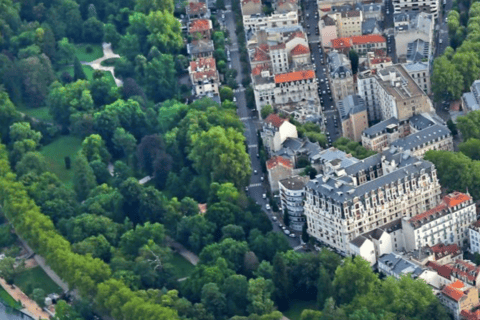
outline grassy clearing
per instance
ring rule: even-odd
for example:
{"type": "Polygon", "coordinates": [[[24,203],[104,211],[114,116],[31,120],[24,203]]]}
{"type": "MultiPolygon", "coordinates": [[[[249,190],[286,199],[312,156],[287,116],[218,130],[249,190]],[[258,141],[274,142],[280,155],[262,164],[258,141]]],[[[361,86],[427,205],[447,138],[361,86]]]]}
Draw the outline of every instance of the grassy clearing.
{"type": "Polygon", "coordinates": [[[76,45],[76,51],[75,53],[78,59],[82,62],[90,62],[102,57],[103,57],[103,49],[101,45],[97,44],[80,44],[76,45]],[[87,47],[90,46],[92,50],[89,54],[87,51],[87,47]]]}
{"type": "Polygon", "coordinates": [[[33,118],[47,122],[53,122],[53,118],[49,113],[49,108],[45,106],[44,107],[36,108],[32,108],[18,107],[17,110],[33,118]]]}
{"type": "MultiPolygon", "coordinates": [[[[83,65],[82,67],[85,74],[87,78],[87,80],[92,80],[93,78],[93,74],[95,70],[90,66],[83,65]]],[[[73,78],[74,74],[74,70],[73,66],[67,66],[62,68],[56,73],[58,78],[60,78],[63,72],[68,72],[73,78]]],[[[107,77],[112,86],[116,86],[115,81],[112,74],[111,73],[106,71],[102,71],[102,72],[106,78],[107,77]]]]}
{"type": "Polygon", "coordinates": [[[0,301],[1,299],[3,303],[15,309],[22,309],[22,305],[13,298],[4,288],[0,286],[0,301]]]}
{"type": "Polygon", "coordinates": [[[178,253],[174,252],[176,253],[173,253],[172,258],[169,262],[170,263],[174,266],[176,273],[176,277],[181,278],[187,277],[191,275],[195,267],[178,253]]]}
{"type": "Polygon", "coordinates": [[[303,310],[308,309],[317,310],[316,303],[316,301],[291,300],[289,303],[290,307],[287,311],[283,312],[284,315],[291,320],[301,320],[301,314],[303,310]]]}
{"type": "Polygon", "coordinates": [[[41,267],[38,266],[33,268],[26,270],[18,275],[14,280],[15,284],[25,293],[29,293],[33,291],[33,289],[40,288],[44,290],[46,294],[55,293],[60,294],[64,291],[54,282],[49,277],[43,270],[41,267]]]}
{"type": "Polygon", "coordinates": [[[81,139],[71,136],[62,136],[57,139],[51,143],[43,147],[41,150],[42,155],[45,157],[49,167],[49,171],[55,173],[61,181],[65,183],[66,186],[73,187],[73,169],[67,170],[65,167],[64,157],[69,156],[71,159],[71,163],[73,164],[76,154],[80,150],[81,146],[81,139]]]}
{"type": "Polygon", "coordinates": [[[115,61],[119,59],[117,58],[111,58],[106,60],[105,60],[101,62],[101,65],[104,66],[115,66],[115,61]]]}

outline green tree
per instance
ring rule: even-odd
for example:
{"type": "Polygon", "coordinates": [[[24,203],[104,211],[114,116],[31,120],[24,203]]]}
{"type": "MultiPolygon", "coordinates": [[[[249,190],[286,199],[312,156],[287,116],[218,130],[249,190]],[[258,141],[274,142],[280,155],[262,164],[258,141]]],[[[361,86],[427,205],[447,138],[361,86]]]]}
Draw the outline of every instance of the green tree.
{"type": "Polygon", "coordinates": [[[318,287],[317,302],[319,307],[323,307],[325,303],[328,298],[333,296],[334,295],[332,283],[332,280],[326,269],[322,266],[320,269],[319,273],[318,284],[317,289],[318,287]]]}
{"type": "Polygon", "coordinates": [[[136,148],[137,142],[134,136],[123,128],[116,128],[114,132],[113,140],[112,141],[117,151],[122,152],[123,156],[127,157],[128,160],[130,157],[134,152],[136,148]]]}
{"type": "Polygon", "coordinates": [[[147,16],[145,20],[147,29],[150,33],[148,36],[148,41],[151,45],[156,47],[163,52],[174,52],[183,47],[183,41],[180,22],[174,17],[172,13],[165,11],[151,11],[147,16]]]}
{"type": "Polygon", "coordinates": [[[344,310],[336,306],[335,301],[333,298],[329,298],[325,303],[320,320],[346,320],[348,319],[344,310]]]}
{"type": "Polygon", "coordinates": [[[203,286],[201,296],[201,302],[210,313],[214,315],[215,319],[223,319],[226,311],[226,299],[224,294],[220,290],[216,283],[208,283],[203,286]]]}
{"type": "Polygon", "coordinates": [[[84,139],[82,143],[82,147],[81,152],[86,158],[88,162],[99,160],[105,163],[108,163],[111,157],[111,156],[105,146],[105,143],[100,135],[96,134],[92,134],[84,139]]]}
{"type": "Polygon", "coordinates": [[[349,52],[349,58],[351,62],[352,70],[353,74],[356,74],[358,70],[359,58],[359,57],[356,51],[352,49],[349,52]]]}
{"type": "Polygon", "coordinates": [[[0,139],[6,139],[10,127],[14,122],[20,118],[19,114],[16,110],[15,106],[9,98],[8,93],[0,89],[0,139]]]}
{"type": "Polygon", "coordinates": [[[57,42],[57,47],[58,47],[56,60],[59,65],[65,65],[70,64],[74,62],[75,52],[75,48],[74,44],[70,43],[68,39],[69,38],[63,38],[57,42]]]}
{"type": "Polygon", "coordinates": [[[18,176],[20,177],[29,173],[39,175],[47,171],[47,164],[45,159],[42,154],[38,152],[34,152],[30,151],[25,154],[17,164],[15,167],[18,176]]]}
{"type": "Polygon", "coordinates": [[[271,297],[272,290],[273,285],[270,280],[266,280],[262,278],[257,278],[255,279],[250,279],[248,283],[248,289],[247,298],[250,303],[248,306],[247,310],[252,313],[259,315],[264,315],[272,312],[273,310],[274,304],[270,297],[271,297]]]}
{"type": "Polygon", "coordinates": [[[46,97],[47,97],[50,85],[56,78],[49,58],[44,53],[37,56],[33,56],[23,59],[18,62],[18,67],[17,71],[21,78],[22,84],[22,93],[23,101],[32,107],[39,107],[44,105],[46,97]]]}
{"type": "Polygon", "coordinates": [[[81,80],[86,80],[87,78],[83,70],[83,68],[78,58],[76,56],[74,59],[74,81],[81,80]]]}
{"type": "Polygon", "coordinates": [[[74,173],[74,189],[76,192],[79,200],[85,200],[90,192],[96,185],[96,179],[93,171],[89,164],[87,158],[80,151],[77,155],[73,165],[74,173]]]}
{"type": "Polygon", "coordinates": [[[307,223],[305,222],[302,227],[302,233],[301,238],[302,236],[302,240],[304,243],[308,243],[310,238],[310,237],[307,230],[308,230],[307,225],[307,223]]]}
{"type": "Polygon", "coordinates": [[[234,93],[232,89],[230,87],[226,86],[222,86],[220,89],[220,96],[222,101],[224,100],[228,100],[233,101],[234,93]]]}
{"type": "Polygon", "coordinates": [[[0,225],[0,247],[2,248],[10,246],[14,243],[16,238],[14,233],[12,233],[11,227],[7,224],[2,224],[4,225],[0,225]]]}
{"type": "Polygon", "coordinates": [[[163,11],[165,10],[168,12],[173,13],[174,7],[174,1],[170,0],[165,1],[155,0],[136,0],[135,3],[135,11],[139,11],[144,13],[147,14],[151,11],[155,11],[159,10],[163,11]]]}
{"type": "Polygon", "coordinates": [[[436,102],[446,98],[458,99],[461,95],[464,84],[463,76],[456,67],[452,61],[448,60],[444,55],[440,57],[435,59],[433,68],[432,81],[432,89],[436,102]]]}
{"type": "Polygon", "coordinates": [[[4,278],[7,283],[8,284],[12,285],[17,274],[21,271],[23,270],[22,265],[20,265],[16,267],[16,263],[15,258],[10,257],[6,257],[1,260],[0,261],[0,274],[2,278],[4,278]]]}
{"type": "Polygon", "coordinates": [[[478,127],[480,124],[480,111],[473,111],[464,116],[457,117],[457,126],[462,134],[464,141],[466,141],[472,138],[480,139],[480,128],[478,127]]]}
{"type": "Polygon", "coordinates": [[[33,291],[32,295],[32,299],[41,307],[44,307],[45,303],[45,299],[46,295],[44,290],[40,288],[35,288],[33,291]]]}
{"type": "Polygon", "coordinates": [[[322,315],[321,311],[306,309],[304,309],[301,314],[301,320],[320,320],[322,315]]]}
{"type": "Polygon", "coordinates": [[[104,24],[95,17],[91,17],[83,23],[83,38],[85,42],[101,43],[103,41],[104,35],[104,24]]]}
{"type": "Polygon", "coordinates": [[[262,119],[265,119],[269,115],[273,113],[274,113],[273,107],[270,105],[266,105],[261,108],[261,113],[262,119]]]}
{"type": "Polygon", "coordinates": [[[58,300],[55,309],[55,315],[52,320],[83,320],[80,315],[74,310],[75,309],[63,300],[58,300]]]}
{"type": "Polygon", "coordinates": [[[232,224],[228,224],[230,225],[223,226],[221,230],[222,230],[222,239],[231,238],[237,241],[244,241],[245,239],[245,234],[244,229],[240,226],[232,224]]]}
{"type": "Polygon", "coordinates": [[[480,160],[480,140],[475,138],[471,138],[466,141],[460,144],[458,147],[460,151],[473,160],[480,160]]]}
{"type": "Polygon", "coordinates": [[[221,291],[225,294],[226,300],[226,310],[228,316],[232,316],[245,313],[248,302],[247,298],[248,288],[248,281],[246,277],[242,275],[235,274],[225,279],[221,291]]]}
{"type": "Polygon", "coordinates": [[[275,286],[274,297],[277,306],[282,310],[287,310],[289,307],[289,294],[290,290],[289,279],[286,265],[283,258],[280,254],[277,254],[273,261],[273,282],[275,286]]]}

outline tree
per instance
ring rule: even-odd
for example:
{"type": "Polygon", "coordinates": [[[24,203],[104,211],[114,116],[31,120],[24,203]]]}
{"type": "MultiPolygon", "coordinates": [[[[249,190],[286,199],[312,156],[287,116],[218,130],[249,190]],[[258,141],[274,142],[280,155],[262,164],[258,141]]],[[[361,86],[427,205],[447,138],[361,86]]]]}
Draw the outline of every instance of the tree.
{"type": "Polygon", "coordinates": [[[151,11],[155,11],[159,10],[163,11],[165,10],[168,12],[173,13],[174,7],[174,1],[170,0],[165,1],[155,0],[136,0],[135,3],[135,11],[139,11],[144,13],[147,14],[151,11]]]}
{"type": "Polygon", "coordinates": [[[349,58],[351,62],[352,70],[353,74],[356,74],[358,70],[359,58],[359,57],[356,51],[352,49],[349,52],[349,58]]]}
{"type": "Polygon", "coordinates": [[[37,56],[33,56],[23,59],[18,62],[18,67],[17,71],[21,78],[22,84],[22,96],[25,102],[32,107],[39,107],[44,104],[49,90],[49,86],[56,78],[49,58],[44,53],[37,56]]]}
{"type": "Polygon", "coordinates": [[[304,309],[301,314],[301,320],[320,320],[322,315],[322,313],[321,311],[306,309],[304,309]]]}
{"type": "Polygon", "coordinates": [[[33,291],[32,295],[32,299],[41,307],[44,307],[45,303],[45,299],[46,295],[44,290],[40,288],[35,288],[33,291]]]}
{"type": "Polygon", "coordinates": [[[80,201],[85,200],[90,192],[96,185],[96,179],[93,170],[90,166],[87,159],[81,151],[76,157],[73,168],[74,168],[74,188],[80,201]]]}
{"type": "Polygon", "coordinates": [[[149,43],[163,52],[174,52],[178,50],[183,46],[183,42],[180,22],[174,17],[172,13],[165,11],[151,11],[147,16],[145,20],[147,29],[150,33],[147,38],[149,43]]]}
{"type": "Polygon", "coordinates": [[[83,70],[83,68],[78,58],[76,56],[74,59],[74,81],[81,80],[86,80],[87,78],[83,70]]]}
{"type": "Polygon", "coordinates": [[[95,160],[91,162],[90,161],[90,166],[92,169],[98,185],[101,185],[108,182],[111,176],[106,164],[100,160],[95,160]]]}
{"type": "Polygon", "coordinates": [[[81,316],[73,309],[73,307],[68,304],[63,300],[58,300],[55,309],[55,315],[53,319],[54,320],[82,320],[81,316]]]}
{"type": "Polygon", "coordinates": [[[348,319],[343,309],[336,307],[335,301],[333,298],[329,298],[325,303],[320,320],[346,320],[348,319]]]}
{"type": "Polygon", "coordinates": [[[148,174],[152,174],[157,183],[157,185],[163,188],[164,186],[169,172],[172,167],[173,159],[166,151],[164,142],[162,137],[158,135],[151,135],[145,136],[137,147],[137,157],[139,166],[148,174]]]}
{"type": "Polygon", "coordinates": [[[267,314],[273,311],[274,304],[272,300],[270,299],[272,291],[273,286],[270,280],[266,280],[262,278],[258,278],[254,279],[250,279],[248,283],[248,289],[247,298],[250,304],[249,304],[247,309],[249,313],[253,313],[258,315],[262,315],[267,314]]]}
{"type": "Polygon", "coordinates": [[[28,173],[33,174],[39,175],[47,171],[47,166],[46,161],[42,154],[38,152],[33,152],[31,151],[26,153],[16,165],[15,168],[18,175],[20,177],[28,173]]]}
{"type": "Polygon", "coordinates": [[[226,86],[222,86],[220,90],[220,96],[222,101],[224,100],[228,100],[233,101],[234,93],[232,89],[230,87],[226,86]]]}
{"type": "Polygon", "coordinates": [[[84,139],[82,143],[82,147],[81,152],[84,155],[88,162],[90,162],[98,160],[107,163],[110,161],[111,156],[105,146],[105,143],[100,135],[96,134],[92,134],[84,139]]]}
{"type": "Polygon", "coordinates": [[[435,59],[433,68],[432,81],[432,89],[436,101],[439,101],[445,98],[458,99],[461,95],[464,83],[463,75],[456,68],[452,61],[448,60],[445,56],[441,56],[435,59]]]}
{"type": "Polygon", "coordinates": [[[280,254],[277,254],[273,261],[273,282],[275,286],[274,296],[276,304],[281,310],[287,310],[289,307],[289,289],[290,291],[289,280],[286,265],[283,258],[280,254]]]}
{"type": "Polygon", "coordinates": [[[104,35],[104,24],[95,17],[91,17],[83,23],[83,38],[85,42],[100,43],[103,41],[104,35]]]}
{"type": "Polygon", "coordinates": [[[307,225],[307,223],[305,222],[302,227],[302,233],[301,238],[304,243],[308,243],[310,238],[310,237],[307,230],[308,230],[307,225]]]}
{"type": "Polygon", "coordinates": [[[76,51],[74,44],[70,43],[68,39],[69,38],[63,38],[57,42],[57,47],[58,47],[56,60],[59,65],[65,65],[70,64],[75,61],[74,60],[75,54],[75,49],[76,51]]]}
{"type": "Polygon", "coordinates": [[[157,245],[163,245],[165,238],[165,229],[162,224],[156,223],[150,223],[148,222],[143,225],[137,225],[135,229],[130,230],[123,234],[120,240],[119,248],[124,254],[132,256],[136,256],[139,250],[146,245],[151,241],[157,245]]]}
{"type": "Polygon", "coordinates": [[[453,136],[456,136],[458,133],[457,127],[455,123],[450,119],[447,121],[447,125],[453,136]]]}
{"type": "Polygon", "coordinates": [[[334,293],[333,291],[332,280],[330,276],[324,266],[321,266],[319,273],[318,284],[317,289],[318,287],[317,300],[318,306],[321,307],[325,305],[326,300],[330,297],[332,297],[334,293]]]}
{"type": "Polygon", "coordinates": [[[6,139],[10,126],[17,120],[18,120],[20,116],[16,110],[15,106],[9,98],[8,93],[0,89],[0,139],[6,139]]]}
{"type": "Polygon", "coordinates": [[[111,43],[114,48],[116,48],[121,38],[121,36],[118,32],[114,24],[108,23],[104,25],[104,42],[111,43]]]}
{"type": "Polygon", "coordinates": [[[11,227],[7,224],[2,224],[4,225],[0,225],[0,247],[2,248],[10,246],[14,243],[16,238],[14,233],[12,233],[11,227]]]}
{"type": "Polygon", "coordinates": [[[203,286],[201,296],[201,302],[210,313],[214,315],[215,319],[223,319],[226,311],[226,299],[224,294],[218,288],[217,284],[213,283],[208,283],[203,286]]]}
{"type": "Polygon", "coordinates": [[[116,149],[122,153],[128,159],[134,153],[136,146],[137,142],[134,136],[123,128],[116,128],[114,134],[113,139],[112,141],[116,149]]]}
{"type": "Polygon", "coordinates": [[[262,119],[265,119],[269,115],[273,113],[274,113],[273,107],[270,105],[266,105],[261,108],[261,113],[262,119]]]}
{"type": "Polygon", "coordinates": [[[473,160],[480,160],[480,140],[475,138],[471,138],[466,141],[460,144],[458,147],[461,152],[473,160]]]}
{"type": "Polygon", "coordinates": [[[264,260],[259,264],[259,265],[257,269],[254,273],[254,274],[257,278],[272,279],[273,277],[273,266],[268,261],[264,260]]]}
{"type": "Polygon", "coordinates": [[[10,257],[6,257],[1,260],[0,261],[0,276],[6,280],[7,284],[12,285],[17,274],[21,271],[22,267],[21,265],[17,267],[15,267],[16,262],[14,258],[10,257]]]}
{"type": "Polygon", "coordinates": [[[231,238],[238,241],[244,241],[245,239],[245,233],[242,227],[237,225],[232,224],[228,224],[230,225],[223,226],[221,230],[222,232],[222,239],[231,238]]]}
{"type": "Polygon", "coordinates": [[[248,303],[247,297],[248,289],[248,281],[246,277],[242,275],[235,274],[230,276],[226,278],[222,286],[222,291],[225,295],[226,299],[226,311],[229,316],[240,314],[244,314],[248,303]]]}

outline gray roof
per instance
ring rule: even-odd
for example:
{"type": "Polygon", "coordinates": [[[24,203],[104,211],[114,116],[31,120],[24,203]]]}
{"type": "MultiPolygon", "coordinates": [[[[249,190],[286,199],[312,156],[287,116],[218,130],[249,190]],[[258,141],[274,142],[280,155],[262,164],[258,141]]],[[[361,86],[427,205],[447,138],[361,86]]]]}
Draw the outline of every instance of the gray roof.
{"type": "Polygon", "coordinates": [[[350,95],[346,97],[342,100],[338,102],[337,107],[339,110],[340,115],[342,119],[343,120],[344,120],[348,119],[350,115],[353,115],[366,110],[366,107],[365,102],[359,95],[355,94],[356,95],[350,95]]]}
{"type": "Polygon", "coordinates": [[[366,240],[368,240],[367,238],[362,235],[361,235],[350,241],[350,243],[358,248],[362,248],[361,247],[366,240]]]}
{"type": "Polygon", "coordinates": [[[413,277],[418,277],[424,270],[419,266],[410,261],[409,261],[394,253],[388,253],[390,254],[385,254],[379,257],[378,261],[382,263],[388,267],[392,273],[399,276],[407,274],[412,274],[413,277]]]}
{"type": "Polygon", "coordinates": [[[416,133],[410,135],[404,138],[395,141],[390,145],[398,148],[402,148],[405,150],[412,150],[438,138],[444,136],[450,136],[451,134],[450,130],[446,127],[441,125],[436,124],[423,130],[416,133]]]}
{"type": "Polygon", "coordinates": [[[407,44],[407,61],[418,62],[423,60],[424,59],[428,59],[430,55],[430,47],[429,43],[419,39],[416,40],[407,44]]]}
{"type": "Polygon", "coordinates": [[[412,116],[409,120],[410,125],[414,127],[416,129],[420,131],[425,129],[429,127],[434,125],[435,123],[434,121],[428,118],[424,115],[420,114],[421,115],[416,115],[412,116]]]}
{"type": "Polygon", "coordinates": [[[300,139],[302,138],[287,138],[282,145],[282,149],[276,152],[275,155],[284,157],[294,160],[296,156],[301,155],[306,155],[310,161],[316,159],[317,156],[322,150],[321,146],[317,143],[314,143],[308,140],[308,138],[300,139]]]}
{"type": "Polygon", "coordinates": [[[480,108],[480,106],[478,105],[476,100],[475,97],[472,92],[467,92],[462,95],[462,98],[464,102],[466,105],[467,109],[472,110],[479,110],[480,108]]]}
{"type": "Polygon", "coordinates": [[[339,53],[335,51],[333,51],[328,54],[329,68],[330,73],[332,78],[336,78],[337,73],[340,78],[344,78],[346,76],[351,76],[352,74],[351,68],[350,61],[346,56],[345,54],[339,53]]]}
{"type": "Polygon", "coordinates": [[[364,35],[373,33],[376,27],[378,27],[377,20],[374,18],[368,18],[370,19],[365,19],[362,24],[362,32],[364,35]]]}
{"type": "Polygon", "coordinates": [[[305,189],[306,181],[305,177],[295,176],[280,180],[279,183],[283,185],[286,189],[293,190],[301,190],[305,189]]]}
{"type": "Polygon", "coordinates": [[[369,4],[361,4],[362,11],[367,12],[380,12],[382,9],[382,5],[373,3],[369,4]]]}
{"type": "Polygon", "coordinates": [[[359,160],[351,156],[348,156],[345,152],[332,147],[319,153],[317,157],[315,158],[317,159],[322,163],[330,162],[334,165],[336,164],[336,160],[340,160],[340,168],[344,168],[349,166],[355,163],[359,162],[359,160]]]}
{"type": "Polygon", "coordinates": [[[396,124],[398,126],[399,122],[397,118],[393,117],[389,119],[378,123],[368,128],[363,131],[363,134],[370,136],[374,136],[381,133],[384,133],[389,125],[396,124]]]}
{"type": "Polygon", "coordinates": [[[434,167],[432,163],[410,156],[410,152],[399,152],[394,148],[390,149],[360,161],[344,169],[345,173],[349,176],[354,176],[361,171],[369,171],[371,167],[376,166],[380,167],[382,164],[382,158],[390,162],[395,161],[396,168],[380,177],[357,186],[347,183],[339,183],[341,179],[328,175],[324,176],[320,175],[315,179],[310,181],[307,185],[308,188],[313,190],[313,192],[322,196],[329,198],[338,203],[350,202],[356,197],[363,197],[364,195],[383,187],[388,184],[397,184],[406,178],[411,175],[417,175],[423,170],[430,170],[434,167]]]}
{"type": "Polygon", "coordinates": [[[409,72],[416,72],[423,71],[428,72],[429,68],[429,67],[428,63],[424,62],[420,62],[419,61],[415,62],[411,62],[404,64],[403,65],[405,69],[409,72]]]}
{"type": "Polygon", "coordinates": [[[214,44],[212,40],[199,40],[198,42],[192,43],[187,44],[187,50],[188,54],[192,55],[193,54],[206,53],[213,52],[214,50],[214,44]]]}

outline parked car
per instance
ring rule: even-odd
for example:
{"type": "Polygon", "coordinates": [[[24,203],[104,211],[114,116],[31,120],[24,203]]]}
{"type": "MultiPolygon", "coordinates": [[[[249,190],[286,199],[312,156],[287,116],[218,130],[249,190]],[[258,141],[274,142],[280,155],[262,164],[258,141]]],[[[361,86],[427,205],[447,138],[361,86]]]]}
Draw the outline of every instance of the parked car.
{"type": "Polygon", "coordinates": [[[269,204],[265,204],[267,205],[265,206],[266,210],[270,210],[271,208],[269,204]]]}
{"type": "Polygon", "coordinates": [[[268,198],[267,197],[266,194],[263,194],[262,197],[264,199],[268,198]]]}
{"type": "Polygon", "coordinates": [[[233,102],[236,102],[237,101],[236,97],[233,97],[233,102]]]}
{"type": "Polygon", "coordinates": [[[291,233],[289,230],[285,229],[284,232],[287,236],[288,235],[291,233]]]}
{"type": "Polygon", "coordinates": [[[246,192],[248,192],[248,186],[246,186],[245,189],[246,192]]]}
{"type": "Polygon", "coordinates": [[[254,174],[257,175],[258,173],[258,171],[256,170],[254,170],[254,174]]]}
{"type": "Polygon", "coordinates": [[[272,220],[275,221],[277,221],[277,217],[276,216],[272,216],[272,220]]]}
{"type": "Polygon", "coordinates": [[[297,236],[293,233],[292,232],[289,236],[289,237],[294,238],[297,236]]]}
{"type": "Polygon", "coordinates": [[[262,175],[261,179],[262,183],[264,181],[264,177],[262,175]]]}

